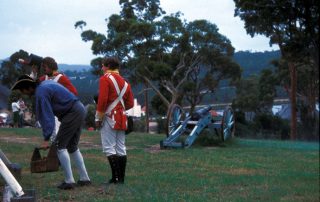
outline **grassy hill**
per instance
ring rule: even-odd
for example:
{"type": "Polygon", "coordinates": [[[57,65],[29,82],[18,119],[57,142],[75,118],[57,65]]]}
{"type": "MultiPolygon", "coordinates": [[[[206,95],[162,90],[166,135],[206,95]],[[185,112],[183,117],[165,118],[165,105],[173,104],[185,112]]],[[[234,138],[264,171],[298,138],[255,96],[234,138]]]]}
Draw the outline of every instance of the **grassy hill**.
{"type": "MultiPolygon", "coordinates": [[[[38,174],[30,174],[29,165],[33,149],[42,141],[40,129],[0,129],[0,147],[11,161],[22,165],[23,169],[20,185],[25,189],[35,188],[37,195],[38,201],[140,201],[257,201],[319,201],[319,143],[269,141],[241,139],[237,138],[230,143],[218,146],[203,147],[198,144],[188,149],[159,150],[159,141],[163,139],[166,135],[156,135],[133,133],[127,136],[128,159],[126,184],[106,187],[103,183],[110,179],[110,170],[106,158],[101,152],[99,132],[83,131],[80,147],[93,185],[89,187],[81,187],[71,191],[60,191],[55,186],[63,179],[62,172],[58,172],[38,174]]],[[[0,179],[0,198],[2,189],[0,179]]],[[[78,177],[74,171],[76,181],[78,177]]]]}

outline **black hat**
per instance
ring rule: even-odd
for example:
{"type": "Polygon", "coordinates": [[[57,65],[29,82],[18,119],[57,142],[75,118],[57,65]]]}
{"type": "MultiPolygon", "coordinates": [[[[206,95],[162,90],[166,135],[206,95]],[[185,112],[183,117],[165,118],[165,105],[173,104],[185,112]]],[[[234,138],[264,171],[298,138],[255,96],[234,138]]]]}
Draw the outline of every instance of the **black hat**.
{"type": "Polygon", "coordinates": [[[34,54],[30,54],[29,59],[29,65],[35,65],[39,67],[41,67],[41,65],[43,58],[39,56],[34,54]]]}
{"type": "Polygon", "coordinates": [[[28,75],[22,75],[22,77],[21,75],[12,87],[11,90],[21,89],[27,87],[27,86],[31,86],[36,84],[36,81],[33,79],[28,75]]]}
{"type": "Polygon", "coordinates": [[[98,102],[98,94],[95,94],[93,98],[96,105],[98,102]]]}

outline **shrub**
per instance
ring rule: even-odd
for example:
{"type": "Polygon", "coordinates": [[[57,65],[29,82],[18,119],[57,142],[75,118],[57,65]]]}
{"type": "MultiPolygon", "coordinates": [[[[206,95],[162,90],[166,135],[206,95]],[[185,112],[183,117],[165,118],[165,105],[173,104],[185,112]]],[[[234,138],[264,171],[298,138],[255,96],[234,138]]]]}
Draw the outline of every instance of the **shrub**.
{"type": "Polygon", "coordinates": [[[143,118],[139,119],[134,119],[133,122],[133,131],[136,132],[145,132],[146,130],[146,128],[145,119],[143,118]]]}
{"type": "Polygon", "coordinates": [[[88,104],[86,108],[87,110],[87,114],[85,120],[85,124],[86,128],[93,127],[95,128],[95,116],[96,106],[93,104],[89,104],[89,106],[88,104]]]}
{"type": "Polygon", "coordinates": [[[156,120],[158,125],[157,132],[158,134],[162,133],[166,133],[167,129],[166,131],[167,124],[166,120],[168,119],[157,118],[157,120],[156,120]]]}
{"type": "Polygon", "coordinates": [[[245,118],[245,113],[241,111],[234,111],[234,114],[236,123],[247,124],[247,122],[245,118]]]}
{"type": "Polygon", "coordinates": [[[282,117],[271,115],[273,114],[260,114],[255,117],[253,123],[256,133],[257,133],[264,138],[289,139],[289,131],[290,130],[288,121],[281,118],[282,117]]]}
{"type": "Polygon", "coordinates": [[[235,136],[240,137],[247,137],[256,138],[256,135],[255,130],[253,124],[247,123],[245,124],[236,122],[235,127],[235,136]]]}
{"type": "Polygon", "coordinates": [[[212,130],[208,129],[204,129],[201,133],[197,138],[194,143],[194,145],[207,146],[219,146],[222,142],[222,141],[218,135],[212,130]]]}

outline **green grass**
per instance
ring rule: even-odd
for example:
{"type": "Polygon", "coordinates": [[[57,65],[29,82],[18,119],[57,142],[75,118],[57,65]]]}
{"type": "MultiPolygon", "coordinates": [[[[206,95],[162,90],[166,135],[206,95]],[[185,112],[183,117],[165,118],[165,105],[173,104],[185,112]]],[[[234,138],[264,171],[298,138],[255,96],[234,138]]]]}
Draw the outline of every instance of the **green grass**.
{"type": "MultiPolygon", "coordinates": [[[[96,132],[83,131],[80,147],[84,157],[88,172],[93,183],[92,187],[83,187],[70,191],[60,191],[55,187],[63,178],[62,171],[57,172],[38,174],[31,174],[29,164],[33,149],[41,142],[41,131],[34,129],[0,129],[0,147],[11,161],[22,165],[23,169],[20,184],[25,189],[36,189],[38,201],[156,201],[271,201],[319,201],[319,143],[281,141],[237,139],[220,146],[204,147],[198,144],[187,149],[181,149],[159,150],[159,141],[165,138],[165,135],[154,135],[133,133],[127,136],[128,158],[126,184],[108,187],[103,184],[110,176],[110,170],[106,157],[102,154],[100,146],[100,135],[96,132]]],[[[74,170],[75,180],[78,176],[74,170]]]]}

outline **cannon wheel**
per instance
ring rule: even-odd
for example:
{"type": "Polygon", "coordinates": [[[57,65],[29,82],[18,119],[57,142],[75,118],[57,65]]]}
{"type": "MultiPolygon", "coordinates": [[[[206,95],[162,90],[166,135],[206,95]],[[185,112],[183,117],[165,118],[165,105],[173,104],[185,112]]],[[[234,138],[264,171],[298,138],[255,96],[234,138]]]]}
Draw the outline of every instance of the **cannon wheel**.
{"type": "Polygon", "coordinates": [[[172,132],[179,126],[181,122],[184,118],[185,117],[185,113],[181,106],[176,104],[174,104],[169,108],[167,118],[167,128],[166,133],[168,138],[172,132]]]}
{"type": "Polygon", "coordinates": [[[234,136],[235,130],[235,121],[234,114],[232,108],[229,107],[224,110],[224,111],[221,124],[222,124],[221,131],[221,140],[224,141],[225,141],[232,138],[234,136]]]}

